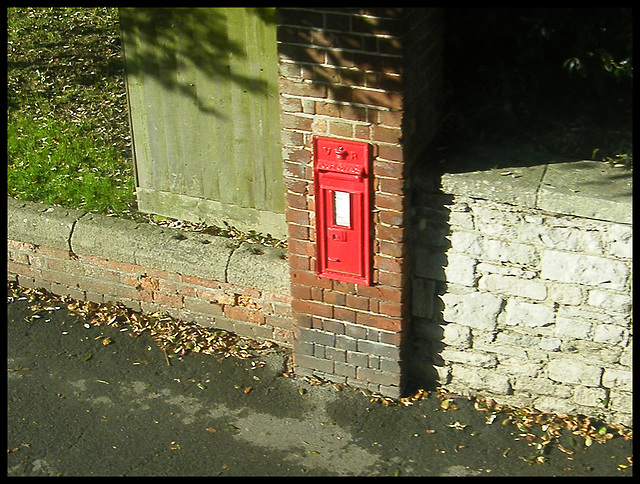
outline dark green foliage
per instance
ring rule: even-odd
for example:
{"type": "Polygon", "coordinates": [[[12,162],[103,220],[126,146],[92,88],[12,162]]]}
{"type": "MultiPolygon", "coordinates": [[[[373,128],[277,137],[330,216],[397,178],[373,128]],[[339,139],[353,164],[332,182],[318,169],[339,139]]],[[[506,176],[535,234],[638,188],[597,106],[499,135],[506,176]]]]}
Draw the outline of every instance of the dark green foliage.
{"type": "Polygon", "coordinates": [[[589,141],[586,151],[601,148],[601,155],[631,148],[632,15],[630,8],[450,8],[446,10],[445,58],[450,120],[449,129],[502,129],[512,134],[547,136],[552,130],[557,138],[565,138],[560,131],[585,134],[589,141]]]}

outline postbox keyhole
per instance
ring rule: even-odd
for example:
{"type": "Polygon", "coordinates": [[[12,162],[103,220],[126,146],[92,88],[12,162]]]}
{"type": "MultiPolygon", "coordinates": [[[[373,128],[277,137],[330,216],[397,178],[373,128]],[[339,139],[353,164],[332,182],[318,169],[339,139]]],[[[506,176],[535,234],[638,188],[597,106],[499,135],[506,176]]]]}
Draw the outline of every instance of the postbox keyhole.
{"type": "Polygon", "coordinates": [[[348,156],[348,152],[341,146],[339,146],[336,150],[336,155],[339,159],[343,159],[344,160],[348,156]]]}

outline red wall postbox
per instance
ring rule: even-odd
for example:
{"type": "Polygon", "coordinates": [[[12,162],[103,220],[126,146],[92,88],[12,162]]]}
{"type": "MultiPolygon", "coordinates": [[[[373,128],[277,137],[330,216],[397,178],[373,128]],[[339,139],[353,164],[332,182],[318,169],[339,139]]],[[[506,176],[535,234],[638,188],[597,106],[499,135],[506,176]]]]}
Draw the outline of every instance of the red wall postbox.
{"type": "Polygon", "coordinates": [[[369,144],[365,143],[321,137],[313,137],[314,155],[314,172],[317,250],[316,270],[319,277],[367,285],[371,284],[370,213],[371,201],[370,191],[371,169],[369,144]]]}

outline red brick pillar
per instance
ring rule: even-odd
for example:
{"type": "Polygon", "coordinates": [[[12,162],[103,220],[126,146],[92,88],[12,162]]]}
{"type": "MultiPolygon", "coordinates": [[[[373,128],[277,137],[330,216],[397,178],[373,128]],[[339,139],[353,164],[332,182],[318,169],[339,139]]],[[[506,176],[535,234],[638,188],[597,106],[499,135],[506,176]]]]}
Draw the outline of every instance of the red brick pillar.
{"type": "Polygon", "coordinates": [[[406,121],[403,36],[408,24],[406,12],[399,8],[357,9],[322,9],[278,8],[278,39],[282,143],[286,192],[292,307],[295,321],[294,362],[296,374],[316,376],[397,397],[402,391],[402,369],[401,346],[409,314],[409,272],[407,244],[408,165],[403,140],[403,125],[406,121]],[[373,158],[372,285],[368,286],[319,278],[316,274],[316,246],[312,139],[316,135],[370,143],[373,158]]]}

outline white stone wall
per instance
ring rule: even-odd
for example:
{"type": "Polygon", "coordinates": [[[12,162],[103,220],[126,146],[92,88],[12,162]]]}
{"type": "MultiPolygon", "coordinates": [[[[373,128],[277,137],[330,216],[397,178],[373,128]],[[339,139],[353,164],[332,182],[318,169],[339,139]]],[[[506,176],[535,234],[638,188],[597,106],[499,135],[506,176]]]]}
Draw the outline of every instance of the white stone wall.
{"type": "Polygon", "coordinates": [[[412,314],[414,342],[414,367],[430,364],[442,387],[456,393],[490,397],[501,403],[531,407],[547,412],[602,416],[611,421],[631,424],[632,404],[632,319],[631,315],[632,231],[631,225],[556,214],[490,201],[450,195],[435,195],[416,209],[414,239],[415,259],[412,314]]]}

